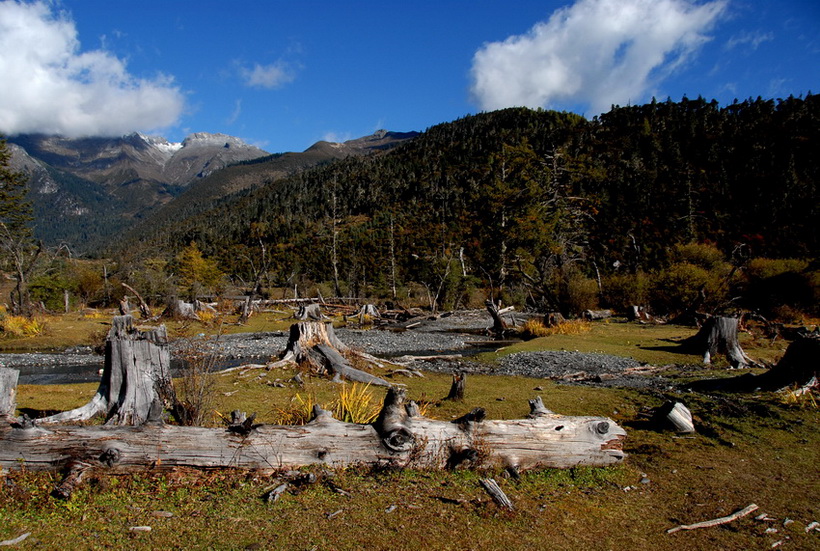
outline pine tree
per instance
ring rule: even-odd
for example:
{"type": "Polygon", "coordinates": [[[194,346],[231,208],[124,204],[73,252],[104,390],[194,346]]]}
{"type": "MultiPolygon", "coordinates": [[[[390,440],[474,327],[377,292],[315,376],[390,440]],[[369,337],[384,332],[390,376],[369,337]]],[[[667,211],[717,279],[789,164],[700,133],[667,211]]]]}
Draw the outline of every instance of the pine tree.
{"type": "Polygon", "coordinates": [[[0,253],[3,263],[11,268],[16,278],[16,285],[11,294],[11,300],[14,313],[31,315],[27,282],[28,276],[35,263],[41,249],[35,242],[30,224],[33,219],[33,211],[31,203],[26,200],[27,179],[24,174],[13,171],[10,166],[11,154],[6,145],[6,140],[0,140],[0,253]]]}

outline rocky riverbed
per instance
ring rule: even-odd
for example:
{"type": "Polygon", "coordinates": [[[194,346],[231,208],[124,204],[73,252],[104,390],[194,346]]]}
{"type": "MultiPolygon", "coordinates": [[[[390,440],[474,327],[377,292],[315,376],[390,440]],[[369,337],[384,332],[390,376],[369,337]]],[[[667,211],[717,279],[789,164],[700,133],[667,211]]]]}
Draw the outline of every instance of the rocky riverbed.
{"type": "MultiPolygon", "coordinates": [[[[492,324],[487,312],[475,310],[424,322],[410,330],[364,330],[341,328],[336,331],[338,337],[349,346],[383,358],[407,362],[405,356],[458,355],[462,356],[431,361],[410,360],[413,369],[441,372],[462,371],[475,374],[515,375],[536,378],[550,378],[577,384],[599,384],[611,386],[665,386],[660,377],[634,372],[641,364],[631,359],[601,354],[591,354],[567,351],[545,351],[518,353],[504,356],[495,365],[473,361],[469,357],[478,352],[497,348],[499,343],[492,343],[485,331],[492,324]]],[[[50,354],[36,353],[0,354],[0,365],[21,370],[20,384],[54,384],[96,381],[103,366],[103,358],[86,347],[78,347],[59,353],[50,354]]],[[[288,339],[286,331],[260,333],[223,335],[217,338],[201,336],[172,343],[173,357],[183,356],[186,347],[208,347],[218,356],[220,367],[229,367],[246,363],[263,363],[278,356],[285,348],[288,339]]]]}

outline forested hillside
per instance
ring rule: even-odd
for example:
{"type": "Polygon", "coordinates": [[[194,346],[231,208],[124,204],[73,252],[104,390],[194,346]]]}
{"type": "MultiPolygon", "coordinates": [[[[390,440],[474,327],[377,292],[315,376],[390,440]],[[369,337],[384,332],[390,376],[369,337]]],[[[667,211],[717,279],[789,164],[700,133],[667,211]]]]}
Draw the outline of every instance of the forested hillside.
{"type": "Polygon", "coordinates": [[[573,114],[520,108],[481,114],[432,127],[417,138],[384,154],[346,159],[232,196],[203,214],[156,227],[136,248],[128,242],[129,256],[173,255],[193,241],[226,272],[247,283],[263,278],[267,286],[324,281],[341,293],[395,295],[412,283],[421,286],[439,306],[458,304],[475,286],[544,307],[572,310],[584,294],[611,302],[639,300],[652,289],[642,287],[641,276],[677,263],[704,270],[713,280],[721,270],[734,272],[752,258],[802,258],[802,274],[816,273],[820,211],[817,186],[819,169],[820,98],[812,96],[779,100],[749,100],[724,107],[701,99],[615,108],[591,121],[573,114]]]}

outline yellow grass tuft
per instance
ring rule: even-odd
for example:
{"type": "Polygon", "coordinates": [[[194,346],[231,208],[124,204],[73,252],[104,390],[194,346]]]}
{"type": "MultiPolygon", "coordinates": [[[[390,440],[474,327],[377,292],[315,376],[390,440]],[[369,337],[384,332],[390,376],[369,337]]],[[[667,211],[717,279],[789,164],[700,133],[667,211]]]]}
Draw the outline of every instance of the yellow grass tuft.
{"type": "Polygon", "coordinates": [[[583,320],[568,320],[555,325],[551,327],[546,327],[540,319],[533,318],[528,320],[523,326],[523,333],[534,338],[555,335],[575,335],[587,333],[592,330],[592,325],[589,321],[583,320]]]}
{"type": "Polygon", "coordinates": [[[342,421],[352,423],[360,423],[364,424],[371,423],[377,418],[381,408],[379,401],[374,401],[374,397],[372,393],[369,389],[369,385],[363,385],[356,383],[347,384],[340,390],[339,397],[332,403],[331,408],[336,418],[342,421]]]}
{"type": "Polygon", "coordinates": [[[33,337],[39,335],[45,328],[45,322],[34,318],[30,319],[23,316],[13,316],[4,316],[0,321],[0,328],[6,335],[17,337],[33,337]]]}

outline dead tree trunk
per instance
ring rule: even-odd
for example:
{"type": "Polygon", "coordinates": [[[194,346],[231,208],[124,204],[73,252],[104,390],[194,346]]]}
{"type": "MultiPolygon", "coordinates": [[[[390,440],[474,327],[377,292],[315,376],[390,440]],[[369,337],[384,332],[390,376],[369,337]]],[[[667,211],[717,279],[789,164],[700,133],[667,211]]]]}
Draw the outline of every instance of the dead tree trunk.
{"type": "Polygon", "coordinates": [[[175,405],[176,400],[170,377],[170,353],[168,348],[165,326],[146,332],[134,328],[132,316],[117,316],[113,320],[106,342],[104,370],[98,390],[90,402],[82,407],[38,420],[38,424],[47,424],[87,420],[99,415],[105,415],[106,424],[125,425],[141,425],[147,421],[159,420],[163,409],[175,405]]]}
{"type": "Polygon", "coordinates": [[[359,352],[353,352],[336,336],[332,322],[302,322],[291,325],[288,344],[279,361],[267,365],[268,369],[280,367],[293,363],[301,364],[306,362],[314,366],[321,372],[329,372],[335,381],[340,383],[343,379],[382,386],[391,386],[388,382],[367,372],[352,367],[342,353],[354,354],[371,363],[380,365],[377,359],[367,354],[359,352]]]}
{"type": "Polygon", "coordinates": [[[376,423],[365,425],[346,423],[333,419],[329,412],[315,407],[313,420],[305,426],[248,425],[245,431],[164,425],[145,425],[141,427],[99,426],[60,426],[47,428],[29,423],[11,425],[0,422],[0,467],[8,469],[57,470],[77,462],[116,472],[140,471],[150,466],[154,470],[170,470],[178,467],[262,469],[283,469],[318,464],[333,467],[360,465],[442,469],[459,465],[495,467],[522,470],[537,468],[567,468],[579,466],[605,466],[620,463],[623,458],[622,443],[626,433],[609,418],[560,416],[535,407],[528,418],[512,420],[485,420],[482,410],[452,422],[429,419],[419,415],[414,403],[405,404],[405,390],[390,388],[376,423]]]}
{"type": "Polygon", "coordinates": [[[505,335],[509,329],[507,322],[502,318],[503,314],[513,311],[515,307],[511,306],[501,309],[500,310],[492,300],[487,300],[485,303],[486,308],[493,320],[493,325],[491,331],[492,334],[497,337],[501,337],[505,335]]]}
{"type": "Polygon", "coordinates": [[[451,387],[447,397],[445,399],[447,400],[462,401],[464,398],[466,383],[466,373],[462,372],[453,373],[451,387]]]}
{"type": "Polygon", "coordinates": [[[738,340],[738,318],[730,317],[709,317],[697,334],[683,342],[684,346],[703,354],[703,364],[710,364],[713,357],[720,353],[725,353],[732,367],[747,367],[757,364],[749,358],[742,349],[738,340]]]}
{"type": "Polygon", "coordinates": [[[148,319],[152,317],[151,313],[150,308],[139,293],[132,287],[122,282],[122,286],[127,290],[134,294],[135,297],[138,301],[139,306],[140,314],[143,319],[148,319]]]}
{"type": "Polygon", "coordinates": [[[0,424],[4,418],[13,418],[16,407],[16,388],[19,375],[19,371],[8,368],[4,368],[0,367],[0,424]]]}

